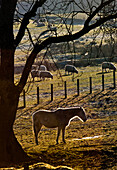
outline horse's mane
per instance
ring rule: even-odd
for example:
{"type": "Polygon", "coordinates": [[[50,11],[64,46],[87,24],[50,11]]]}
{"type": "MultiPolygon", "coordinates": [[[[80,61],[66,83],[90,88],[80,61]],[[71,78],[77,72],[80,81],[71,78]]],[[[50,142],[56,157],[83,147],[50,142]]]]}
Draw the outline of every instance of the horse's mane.
{"type": "Polygon", "coordinates": [[[84,110],[82,107],[78,106],[79,107],[75,106],[77,107],[71,107],[61,108],[57,108],[56,111],[59,110],[66,110],[79,109],[83,109],[84,110]]]}

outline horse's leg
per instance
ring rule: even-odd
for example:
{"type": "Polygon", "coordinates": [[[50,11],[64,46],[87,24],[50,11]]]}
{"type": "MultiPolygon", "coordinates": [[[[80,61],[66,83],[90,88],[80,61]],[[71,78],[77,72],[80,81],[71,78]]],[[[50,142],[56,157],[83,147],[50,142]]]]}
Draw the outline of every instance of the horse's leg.
{"type": "Polygon", "coordinates": [[[38,134],[42,126],[39,122],[37,125],[35,123],[34,128],[35,140],[36,144],[38,145],[38,134]]]}
{"type": "Polygon", "coordinates": [[[65,127],[63,127],[62,130],[62,139],[64,143],[66,143],[65,140],[65,127]]]}
{"type": "Polygon", "coordinates": [[[58,131],[57,135],[56,144],[58,144],[58,140],[60,135],[61,128],[59,127],[58,126],[58,131]]]}

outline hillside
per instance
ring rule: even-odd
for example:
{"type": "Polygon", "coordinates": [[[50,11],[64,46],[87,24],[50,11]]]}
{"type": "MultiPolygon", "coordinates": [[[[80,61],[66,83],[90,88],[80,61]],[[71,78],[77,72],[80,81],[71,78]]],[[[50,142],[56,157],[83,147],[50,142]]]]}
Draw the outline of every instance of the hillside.
{"type": "Polygon", "coordinates": [[[23,109],[18,109],[17,116],[14,127],[15,133],[20,143],[27,153],[31,156],[32,160],[29,164],[37,163],[42,162],[48,163],[54,166],[65,165],[73,168],[74,169],[84,168],[95,169],[116,169],[117,165],[116,158],[116,148],[117,150],[116,142],[117,138],[116,134],[117,124],[117,89],[109,89],[102,92],[98,90],[92,94],[84,94],[80,96],[72,96],[66,99],[62,98],[52,102],[46,102],[42,104],[33,106],[35,107],[30,107],[23,109]],[[33,112],[39,109],[55,109],[59,107],[70,107],[72,106],[83,106],[86,111],[88,120],[84,123],[77,119],[71,121],[70,125],[66,130],[66,144],[61,143],[61,136],[60,139],[60,144],[56,145],[55,141],[56,139],[57,129],[48,129],[43,126],[39,136],[39,145],[37,146],[35,145],[32,132],[32,112],[33,112]]]}

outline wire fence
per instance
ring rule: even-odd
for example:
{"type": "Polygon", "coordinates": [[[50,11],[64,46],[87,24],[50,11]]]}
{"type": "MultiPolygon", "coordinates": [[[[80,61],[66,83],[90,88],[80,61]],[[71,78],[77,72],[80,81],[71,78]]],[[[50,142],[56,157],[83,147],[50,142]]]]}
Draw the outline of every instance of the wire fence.
{"type": "Polygon", "coordinates": [[[68,79],[67,81],[59,82],[55,81],[57,82],[52,83],[48,81],[44,81],[40,82],[35,85],[33,85],[34,87],[35,88],[31,87],[31,89],[29,93],[26,93],[24,89],[20,97],[19,107],[26,107],[32,105],[37,105],[44,102],[48,100],[48,101],[52,102],[52,101],[57,99],[58,98],[67,98],[68,96],[75,95],[79,96],[80,95],[83,93],[90,93],[90,94],[97,90],[99,90],[103,91],[108,88],[112,88],[115,89],[116,87],[116,75],[115,71],[113,71],[111,76],[110,76],[107,74],[97,74],[96,76],[85,78],[81,78],[74,80],[73,78],[72,80],[68,79]]]}

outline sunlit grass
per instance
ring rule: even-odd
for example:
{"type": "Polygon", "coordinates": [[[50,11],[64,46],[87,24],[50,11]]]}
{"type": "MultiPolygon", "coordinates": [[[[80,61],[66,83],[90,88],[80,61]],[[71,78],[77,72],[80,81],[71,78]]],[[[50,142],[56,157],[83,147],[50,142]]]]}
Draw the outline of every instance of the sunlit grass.
{"type": "Polygon", "coordinates": [[[102,92],[99,90],[91,94],[85,95],[87,94],[82,94],[79,96],[69,96],[68,99],[58,99],[52,102],[44,102],[43,104],[37,105],[23,109],[19,109],[17,113],[17,117],[14,125],[14,129],[16,136],[18,140],[21,144],[24,149],[33,160],[33,162],[45,162],[55,166],[60,165],[65,165],[73,168],[76,170],[79,168],[93,168],[102,169],[116,167],[116,152],[115,154],[117,137],[116,134],[116,125],[117,123],[116,114],[111,114],[116,112],[116,107],[117,95],[116,97],[117,89],[113,90],[106,90],[102,92]],[[43,126],[38,138],[39,142],[38,146],[35,145],[34,136],[32,130],[32,113],[38,109],[53,109],[58,107],[77,106],[79,105],[85,108],[88,120],[84,123],[77,119],[71,121],[70,126],[66,128],[66,135],[65,133],[66,144],[63,144],[61,134],[60,136],[59,143],[57,146],[56,143],[57,129],[49,129],[43,126]],[[87,139],[81,139],[87,137],[94,137],[98,136],[97,138],[87,139]],[[110,98],[110,101],[107,105],[106,98],[110,98]],[[100,101],[102,102],[102,106],[100,108],[100,101]],[[108,116],[106,115],[108,111],[108,116]],[[100,114],[103,113],[103,116],[100,114]]]}

